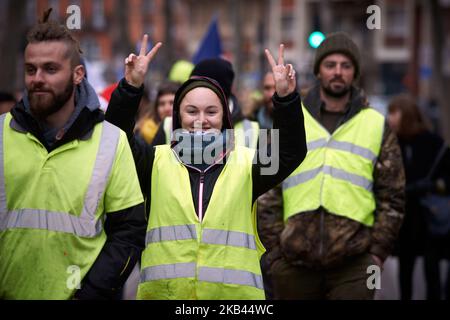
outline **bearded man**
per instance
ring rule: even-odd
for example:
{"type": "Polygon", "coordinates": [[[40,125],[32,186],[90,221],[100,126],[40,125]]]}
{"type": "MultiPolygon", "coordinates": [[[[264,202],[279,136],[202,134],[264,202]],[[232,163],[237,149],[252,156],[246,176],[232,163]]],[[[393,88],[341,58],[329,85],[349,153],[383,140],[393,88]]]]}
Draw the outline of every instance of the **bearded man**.
{"type": "Polygon", "coordinates": [[[273,222],[270,231],[273,235],[268,256],[273,282],[275,299],[372,299],[374,294],[369,277],[373,268],[380,270],[385,260],[392,251],[404,214],[404,188],[405,180],[401,152],[395,135],[388,127],[384,116],[369,105],[357,83],[360,73],[360,56],[358,48],[348,35],[340,32],[328,35],[316,51],[314,70],[318,82],[303,99],[303,109],[308,152],[304,161],[282,184],[282,205],[276,206],[271,202],[272,208],[282,208],[282,214],[273,213],[275,217],[282,217],[283,221],[273,222]]]}
{"type": "Polygon", "coordinates": [[[43,20],[30,30],[25,51],[25,80],[26,90],[23,100],[16,104],[10,112],[0,116],[0,299],[113,299],[124,283],[139,258],[144,244],[146,225],[142,197],[131,151],[124,132],[104,120],[97,95],[86,79],[78,41],[73,37],[65,26],[48,20],[49,10],[43,20]]]}

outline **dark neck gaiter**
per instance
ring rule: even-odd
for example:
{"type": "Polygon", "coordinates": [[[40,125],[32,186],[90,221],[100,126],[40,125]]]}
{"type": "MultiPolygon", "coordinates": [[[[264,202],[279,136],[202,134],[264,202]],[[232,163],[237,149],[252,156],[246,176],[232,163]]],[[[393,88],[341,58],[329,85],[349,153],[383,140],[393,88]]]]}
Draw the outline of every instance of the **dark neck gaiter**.
{"type": "Polygon", "coordinates": [[[227,144],[229,140],[226,133],[217,131],[218,132],[188,132],[184,130],[179,130],[174,132],[174,137],[177,142],[173,149],[183,163],[194,167],[202,171],[204,171],[216,161],[220,156],[226,152],[227,144]]]}

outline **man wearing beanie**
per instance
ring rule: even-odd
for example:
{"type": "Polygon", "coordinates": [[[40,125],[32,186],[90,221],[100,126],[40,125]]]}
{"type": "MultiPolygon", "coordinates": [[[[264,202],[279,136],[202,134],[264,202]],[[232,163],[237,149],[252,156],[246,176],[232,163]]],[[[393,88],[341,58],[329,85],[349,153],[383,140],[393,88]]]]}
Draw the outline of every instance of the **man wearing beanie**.
{"type": "Polygon", "coordinates": [[[300,166],[282,183],[283,213],[278,215],[284,223],[273,224],[272,232],[276,235],[276,243],[270,254],[271,272],[274,284],[275,299],[373,299],[378,279],[370,278],[374,273],[374,265],[379,275],[384,261],[391,251],[404,215],[404,175],[400,150],[395,136],[387,127],[384,116],[369,106],[361,91],[354,85],[361,72],[359,50],[353,41],[344,33],[329,34],[317,50],[314,65],[314,72],[317,78],[317,85],[310,90],[303,101],[308,152],[307,156],[300,166]]]}

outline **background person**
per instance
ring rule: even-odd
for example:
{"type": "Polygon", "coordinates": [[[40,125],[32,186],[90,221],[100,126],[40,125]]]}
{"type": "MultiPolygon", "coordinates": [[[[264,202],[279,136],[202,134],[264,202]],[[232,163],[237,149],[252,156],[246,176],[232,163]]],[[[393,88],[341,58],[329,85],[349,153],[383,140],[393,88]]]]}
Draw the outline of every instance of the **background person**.
{"type": "Polygon", "coordinates": [[[274,238],[279,240],[273,244],[268,256],[276,299],[373,299],[374,291],[367,287],[367,267],[377,265],[381,268],[386,257],[390,254],[403,218],[404,192],[404,175],[400,150],[394,133],[390,131],[383,116],[369,106],[360,89],[355,86],[360,70],[359,49],[345,33],[335,33],[327,36],[316,51],[314,70],[319,83],[309,91],[303,102],[308,153],[304,161],[282,184],[284,226],[279,223],[273,223],[274,238]]]}
{"type": "MultiPolygon", "coordinates": [[[[397,134],[402,153],[406,179],[406,191],[405,218],[399,234],[397,252],[399,259],[399,277],[402,300],[411,300],[412,294],[412,280],[414,267],[417,257],[423,255],[427,293],[427,300],[439,300],[441,296],[441,287],[439,263],[444,258],[449,259],[450,233],[437,236],[430,231],[427,215],[432,214],[424,207],[420,200],[429,193],[434,193],[444,195],[450,195],[450,151],[443,139],[429,130],[423,117],[416,103],[410,96],[400,95],[393,98],[388,107],[388,119],[390,127],[397,134]],[[427,177],[442,147],[446,150],[436,167],[435,171],[429,179],[427,177]]],[[[450,226],[450,204],[446,224],[450,226]]],[[[447,283],[446,294],[447,300],[450,296],[447,283]]]]}

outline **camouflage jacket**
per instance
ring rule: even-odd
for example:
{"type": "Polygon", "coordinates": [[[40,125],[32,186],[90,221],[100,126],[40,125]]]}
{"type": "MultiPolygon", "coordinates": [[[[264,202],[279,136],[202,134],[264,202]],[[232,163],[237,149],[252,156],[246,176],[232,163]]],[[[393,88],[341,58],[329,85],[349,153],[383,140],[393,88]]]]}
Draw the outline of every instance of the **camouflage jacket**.
{"type": "MultiPolygon", "coordinates": [[[[383,137],[381,150],[374,169],[374,193],[376,202],[375,221],[373,227],[369,228],[356,221],[329,213],[322,206],[314,211],[300,213],[290,217],[287,221],[283,221],[283,210],[281,186],[271,190],[258,199],[258,225],[260,237],[268,252],[267,259],[269,264],[281,257],[295,265],[304,265],[309,267],[321,269],[335,266],[339,264],[347,257],[366,252],[373,254],[384,260],[391,252],[404,216],[404,189],[405,179],[400,149],[395,135],[386,125],[383,137]]],[[[342,124],[356,114],[363,108],[367,107],[362,94],[354,90],[348,112],[340,122],[342,124]]],[[[304,100],[305,105],[318,120],[318,106],[313,107],[314,101],[319,101],[317,89],[311,91],[304,100]]]]}

